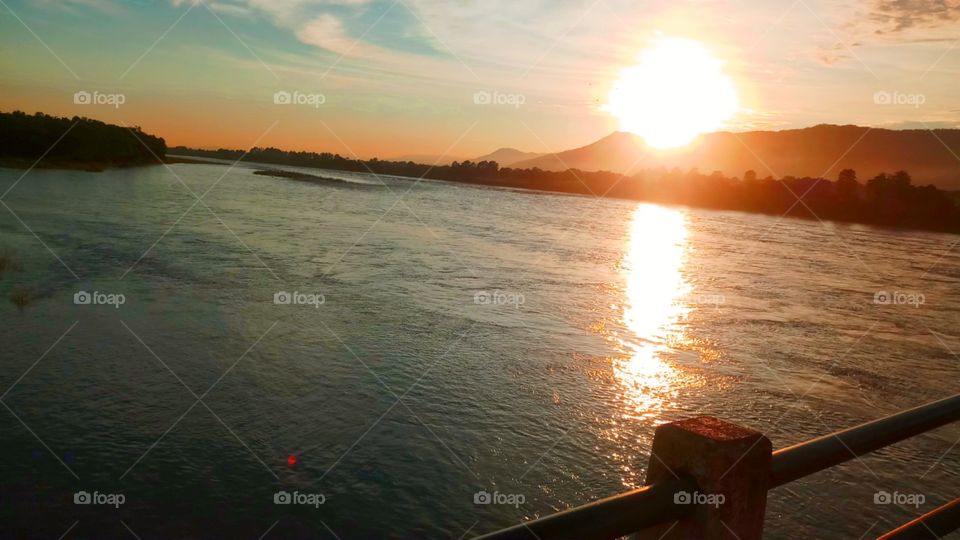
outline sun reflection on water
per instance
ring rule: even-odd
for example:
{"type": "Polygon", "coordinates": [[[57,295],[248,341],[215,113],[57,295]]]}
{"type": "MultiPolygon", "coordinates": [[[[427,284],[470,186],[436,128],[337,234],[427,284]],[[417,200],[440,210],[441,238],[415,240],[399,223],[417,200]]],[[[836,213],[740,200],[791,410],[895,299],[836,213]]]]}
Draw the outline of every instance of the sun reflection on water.
{"type": "Polygon", "coordinates": [[[693,252],[687,215],[683,211],[651,204],[640,204],[632,212],[626,239],[618,265],[618,287],[610,292],[616,297],[605,317],[591,329],[611,341],[617,353],[609,359],[613,414],[604,419],[603,437],[611,444],[605,447],[605,453],[618,470],[621,483],[628,489],[642,485],[655,425],[671,420],[676,412],[691,408],[685,392],[707,384],[726,385],[718,376],[705,377],[704,368],[720,359],[720,352],[706,339],[690,329],[689,325],[716,315],[705,311],[694,292],[698,287],[690,265],[693,252]]]}
{"type": "Polygon", "coordinates": [[[654,205],[642,204],[634,211],[629,236],[629,245],[621,266],[626,278],[622,323],[628,332],[615,337],[628,356],[614,362],[613,371],[623,388],[626,417],[636,419],[656,419],[668,399],[675,390],[674,383],[680,376],[676,368],[661,358],[670,348],[684,341],[683,330],[677,323],[687,316],[690,309],[683,300],[691,289],[682,272],[688,249],[686,217],[679,211],[654,205]]]}

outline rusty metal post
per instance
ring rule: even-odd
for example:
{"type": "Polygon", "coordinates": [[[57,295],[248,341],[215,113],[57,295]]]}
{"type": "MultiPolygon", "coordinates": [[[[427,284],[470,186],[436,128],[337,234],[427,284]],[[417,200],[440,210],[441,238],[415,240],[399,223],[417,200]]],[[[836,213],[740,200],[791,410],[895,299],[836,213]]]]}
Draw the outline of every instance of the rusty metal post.
{"type": "Polygon", "coordinates": [[[762,535],[771,463],[772,445],[769,439],[761,433],[711,417],[702,416],[661,425],[656,429],[646,480],[648,485],[683,476],[692,477],[699,487],[696,492],[677,491],[674,495],[674,504],[692,506],[693,510],[687,517],[677,522],[642,531],[634,537],[638,539],[661,538],[665,540],[737,538],[741,540],[760,540],[762,535]]]}

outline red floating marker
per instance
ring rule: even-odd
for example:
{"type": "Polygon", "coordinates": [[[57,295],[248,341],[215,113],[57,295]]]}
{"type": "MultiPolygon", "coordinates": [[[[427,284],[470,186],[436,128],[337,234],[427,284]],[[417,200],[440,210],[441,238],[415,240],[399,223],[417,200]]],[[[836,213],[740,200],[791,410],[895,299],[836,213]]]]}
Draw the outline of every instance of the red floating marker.
{"type": "Polygon", "coordinates": [[[287,461],[287,462],[289,466],[293,466],[296,464],[297,460],[296,456],[292,454],[288,456],[287,461]]]}

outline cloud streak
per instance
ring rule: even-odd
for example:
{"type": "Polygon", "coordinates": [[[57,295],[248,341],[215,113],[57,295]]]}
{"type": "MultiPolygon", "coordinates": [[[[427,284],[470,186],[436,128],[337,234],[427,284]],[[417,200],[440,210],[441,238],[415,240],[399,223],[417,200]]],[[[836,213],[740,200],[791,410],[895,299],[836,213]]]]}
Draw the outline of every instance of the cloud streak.
{"type": "Polygon", "coordinates": [[[928,29],[955,24],[960,20],[960,3],[949,0],[874,0],[869,15],[870,20],[876,25],[875,33],[883,35],[903,33],[915,29],[928,29]]]}

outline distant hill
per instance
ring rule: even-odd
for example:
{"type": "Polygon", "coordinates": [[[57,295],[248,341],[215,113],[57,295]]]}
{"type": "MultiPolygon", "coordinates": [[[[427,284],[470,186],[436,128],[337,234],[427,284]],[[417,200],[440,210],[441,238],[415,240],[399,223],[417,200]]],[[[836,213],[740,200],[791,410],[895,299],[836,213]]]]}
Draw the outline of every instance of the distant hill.
{"type": "Polygon", "coordinates": [[[165,157],[166,147],[164,139],[144,133],[139,127],[123,127],[81,117],[56,117],[40,113],[29,115],[19,111],[9,113],[0,113],[0,165],[26,168],[31,167],[39,160],[38,167],[81,169],[98,171],[111,167],[157,163],[165,157]]]}
{"type": "Polygon", "coordinates": [[[869,178],[886,171],[909,170],[915,184],[932,184],[945,189],[960,189],[960,129],[916,130],[890,130],[847,125],[819,125],[808,128],[779,131],[719,132],[704,135],[686,148],[664,151],[649,149],[639,137],[628,133],[616,132],[587,146],[513,163],[511,167],[560,171],[572,168],[588,171],[604,170],[629,174],[640,170],[662,167],[686,170],[694,168],[707,173],[717,170],[728,176],[742,176],[745,171],[754,170],[758,176],[835,177],[841,169],[855,169],[860,177],[869,178]]]}
{"type": "Polygon", "coordinates": [[[623,132],[615,132],[597,141],[582,147],[557,153],[547,154],[532,159],[515,162],[511,167],[524,169],[531,168],[538,168],[551,171],[563,171],[569,169],[577,169],[587,171],[594,171],[603,170],[628,174],[646,168],[639,164],[634,165],[637,160],[647,150],[642,139],[635,135],[623,132]]]}
{"type": "Polygon", "coordinates": [[[534,159],[544,155],[541,153],[521,151],[513,148],[504,148],[500,148],[493,152],[470,160],[474,162],[487,161],[496,161],[502,167],[510,167],[514,164],[521,161],[534,159]]]}

